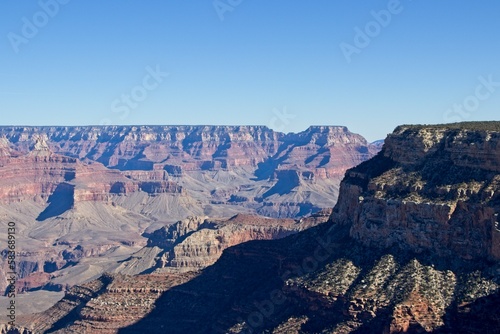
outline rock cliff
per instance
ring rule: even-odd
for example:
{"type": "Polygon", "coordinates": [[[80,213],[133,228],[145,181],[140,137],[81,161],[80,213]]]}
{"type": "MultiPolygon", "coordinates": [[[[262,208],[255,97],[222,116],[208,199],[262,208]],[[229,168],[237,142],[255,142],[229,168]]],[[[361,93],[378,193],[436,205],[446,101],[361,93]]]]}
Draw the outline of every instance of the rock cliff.
{"type": "Polygon", "coordinates": [[[343,173],[342,167],[355,165],[361,161],[366,160],[374,151],[364,138],[348,131],[347,127],[335,126],[313,126],[298,134],[276,132],[264,126],[116,126],[90,127],[0,127],[0,134],[21,152],[29,152],[33,141],[39,142],[42,138],[44,150],[49,146],[56,153],[81,159],[88,159],[100,162],[106,166],[126,170],[150,170],[159,169],[172,170],[176,165],[184,170],[217,169],[230,169],[234,167],[257,167],[261,163],[295,165],[314,170],[319,168],[323,175],[343,173]]]}
{"type": "Polygon", "coordinates": [[[176,273],[198,271],[215,263],[220,257],[225,249],[252,240],[274,240],[283,238],[324,222],[332,210],[324,210],[316,214],[298,220],[288,219],[278,219],[246,214],[239,214],[229,219],[211,219],[207,217],[189,217],[174,224],[158,229],[148,235],[147,245],[128,259],[120,262],[119,266],[113,269],[113,272],[131,274],[136,274],[152,272],[156,274],[167,273],[176,273]]]}
{"type": "Polygon", "coordinates": [[[315,225],[318,221],[303,220],[299,222],[292,219],[275,219],[253,215],[239,214],[228,220],[220,221],[212,221],[208,219],[190,218],[163,229],[156,231],[148,241],[148,247],[160,247],[163,251],[156,266],[155,273],[166,272],[182,272],[202,269],[216,262],[222,254],[225,249],[252,240],[273,240],[283,238],[315,225]]]}
{"type": "Polygon", "coordinates": [[[477,129],[473,126],[453,127],[440,126],[426,127],[400,126],[386,139],[384,148],[380,154],[370,161],[348,171],[342,185],[342,198],[335,210],[332,219],[351,226],[351,236],[363,244],[384,247],[398,246],[416,252],[428,251],[441,256],[457,256],[470,260],[486,257],[497,262],[500,258],[500,232],[497,215],[500,211],[500,152],[500,134],[492,123],[491,128],[477,129]]]}
{"type": "MultiPolygon", "coordinates": [[[[115,195],[129,194],[140,191],[155,195],[177,193],[191,202],[199,202],[200,210],[193,210],[185,203],[186,210],[198,215],[217,208],[217,215],[229,216],[243,209],[275,217],[290,217],[306,215],[335,203],[339,183],[346,170],[373,156],[378,150],[377,146],[371,145],[362,137],[341,126],[314,126],[298,134],[285,134],[260,126],[120,126],[90,127],[0,127],[0,174],[4,181],[0,183],[0,201],[7,203],[29,199],[44,201],[55,192],[57,187],[64,182],[58,190],[79,201],[109,201],[115,195]],[[223,208],[219,205],[227,203],[242,208],[223,208]]],[[[136,205],[135,201],[120,201],[128,209],[136,205]]],[[[174,216],[172,222],[184,217],[174,216]]],[[[155,215],[155,219],[166,219],[155,215]]]]}

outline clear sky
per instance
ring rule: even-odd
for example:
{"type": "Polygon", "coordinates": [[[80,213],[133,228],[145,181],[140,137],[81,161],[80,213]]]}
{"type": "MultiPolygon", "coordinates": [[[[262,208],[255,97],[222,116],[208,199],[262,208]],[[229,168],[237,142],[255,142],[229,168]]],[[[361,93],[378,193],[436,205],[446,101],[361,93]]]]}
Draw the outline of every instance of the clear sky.
{"type": "Polygon", "coordinates": [[[395,0],[387,1],[343,0],[97,0],[47,0],[35,1],[1,0],[0,5],[0,113],[2,125],[176,124],[251,124],[266,125],[285,132],[302,131],[310,125],[345,125],[370,140],[382,139],[400,123],[439,123],[463,120],[499,120],[500,113],[500,2],[496,0],[472,1],[395,0]]]}

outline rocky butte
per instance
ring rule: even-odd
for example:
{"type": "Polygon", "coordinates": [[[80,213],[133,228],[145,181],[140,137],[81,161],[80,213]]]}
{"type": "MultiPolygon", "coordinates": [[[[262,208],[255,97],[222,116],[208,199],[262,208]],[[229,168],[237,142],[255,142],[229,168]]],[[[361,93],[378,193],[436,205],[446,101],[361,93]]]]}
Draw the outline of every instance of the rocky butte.
{"type": "MultiPolygon", "coordinates": [[[[315,227],[275,240],[254,240],[227,248],[215,263],[200,271],[155,273],[132,276],[118,274],[106,275],[84,285],[73,287],[61,301],[45,312],[22,319],[20,324],[32,331],[62,333],[85,332],[118,333],[428,333],[498,333],[500,296],[499,230],[497,215],[500,208],[499,192],[500,122],[423,126],[399,126],[386,140],[381,153],[347,172],[341,184],[338,202],[330,215],[304,219],[315,227]],[[325,222],[316,226],[318,218],[325,222]]],[[[198,229],[196,221],[154,233],[150,246],[172,247],[171,238],[187,228],[198,229]]]]}

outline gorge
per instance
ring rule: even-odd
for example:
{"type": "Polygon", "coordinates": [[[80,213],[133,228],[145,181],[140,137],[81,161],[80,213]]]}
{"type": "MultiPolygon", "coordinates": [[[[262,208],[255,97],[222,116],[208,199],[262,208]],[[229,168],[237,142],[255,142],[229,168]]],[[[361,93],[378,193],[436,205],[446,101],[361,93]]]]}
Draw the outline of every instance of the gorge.
{"type": "Polygon", "coordinates": [[[341,183],[337,202],[332,210],[323,210],[303,219],[265,218],[241,214],[227,220],[192,218],[148,233],[142,252],[163,252],[148,272],[108,273],[86,283],[69,288],[64,298],[44,312],[23,316],[19,323],[25,332],[72,333],[94,332],[105,333],[384,333],[497,333],[500,326],[498,307],[500,303],[500,230],[497,219],[500,208],[500,121],[441,125],[401,126],[388,136],[381,151],[372,158],[348,169],[341,183]],[[228,249],[211,244],[222,253],[213,258],[185,255],[187,250],[196,249],[199,240],[218,239],[216,231],[224,229],[234,230],[239,223],[244,227],[246,236],[255,233],[263,235],[273,226],[279,225],[279,237],[241,239],[242,243],[228,242],[228,249]],[[284,232],[289,226],[296,226],[293,233],[284,232]],[[198,239],[183,243],[202,231],[198,239]],[[183,265],[169,267],[169,261],[183,265]],[[182,270],[184,265],[191,266],[192,270],[182,270]]]}

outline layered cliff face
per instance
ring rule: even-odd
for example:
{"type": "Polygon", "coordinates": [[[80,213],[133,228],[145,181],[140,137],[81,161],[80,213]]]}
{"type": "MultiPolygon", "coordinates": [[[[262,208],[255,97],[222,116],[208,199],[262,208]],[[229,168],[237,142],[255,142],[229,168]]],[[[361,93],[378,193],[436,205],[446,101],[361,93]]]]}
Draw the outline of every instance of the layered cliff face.
{"type": "Polygon", "coordinates": [[[298,134],[276,132],[264,126],[109,126],[107,127],[0,127],[0,134],[21,152],[28,152],[32,146],[32,142],[44,138],[52,150],[56,153],[81,159],[88,159],[100,162],[109,167],[124,170],[166,170],[170,173],[182,173],[182,171],[231,169],[237,167],[258,168],[261,163],[277,168],[281,165],[295,167],[301,167],[317,173],[317,177],[324,178],[334,174],[343,174],[345,168],[351,167],[370,157],[378,150],[370,146],[363,137],[349,132],[347,128],[339,126],[314,126],[298,134]]]}
{"type": "Polygon", "coordinates": [[[125,327],[132,324],[139,318],[149,313],[154,306],[154,302],[160,294],[191,279],[196,274],[190,273],[179,275],[145,275],[131,276],[106,274],[95,280],[80,286],[76,286],[70,289],[63,298],[46,312],[37,315],[23,316],[21,321],[31,323],[30,327],[35,329],[37,333],[46,332],[64,332],[68,323],[72,324],[72,331],[79,333],[83,333],[91,331],[95,333],[114,333],[121,327],[125,327]],[[65,322],[58,321],[63,318],[65,322]]]}
{"type": "Polygon", "coordinates": [[[183,188],[168,180],[165,172],[156,173],[153,178],[138,179],[134,179],[135,173],[123,174],[118,171],[108,169],[99,163],[85,163],[78,159],[57,154],[52,151],[48,144],[46,135],[36,134],[32,136],[34,141],[29,151],[25,154],[13,151],[7,143],[4,137],[0,143],[0,153],[2,157],[2,165],[0,169],[0,201],[7,204],[29,200],[33,200],[42,203],[46,201],[51,202],[50,196],[61,197],[72,203],[83,201],[106,201],[110,199],[112,194],[124,194],[142,191],[150,194],[161,193],[180,193],[183,188]]]}
{"type": "Polygon", "coordinates": [[[207,217],[189,217],[169,226],[161,228],[148,235],[147,245],[129,258],[121,262],[113,271],[130,275],[151,272],[156,274],[188,272],[198,271],[215,263],[220,257],[225,249],[252,240],[274,240],[283,238],[324,222],[332,210],[324,210],[313,215],[299,220],[287,219],[278,219],[246,214],[239,214],[229,219],[211,219],[207,217]]]}
{"type": "Polygon", "coordinates": [[[222,254],[225,249],[252,240],[273,240],[283,238],[315,225],[316,221],[310,223],[306,220],[299,222],[289,219],[275,219],[250,215],[240,214],[224,221],[215,221],[196,219],[188,219],[173,225],[169,230],[163,229],[156,231],[148,241],[148,247],[162,247],[163,252],[157,263],[155,272],[182,272],[202,269],[216,262],[222,254]]]}
{"type": "Polygon", "coordinates": [[[6,158],[11,156],[11,149],[9,140],[5,137],[4,136],[0,136],[0,159],[6,158]]]}
{"type": "Polygon", "coordinates": [[[398,246],[416,252],[430,251],[441,256],[459,256],[465,259],[489,258],[495,261],[500,260],[500,232],[497,215],[500,211],[500,152],[500,132],[493,130],[479,130],[472,128],[424,127],[401,126],[386,139],[383,151],[374,159],[347,172],[343,183],[341,196],[345,199],[335,209],[333,219],[351,226],[351,236],[363,244],[384,247],[398,246]]]}
{"type": "MultiPolygon", "coordinates": [[[[500,135],[499,123],[444,126],[400,127],[386,140],[384,149],[377,157],[349,171],[342,183],[339,201],[327,223],[279,240],[248,242],[226,249],[218,261],[187,282],[167,289],[154,300],[154,307],[149,314],[137,313],[136,323],[120,329],[116,325],[112,332],[127,333],[147,332],[196,333],[467,333],[496,333],[500,327],[500,319],[497,311],[500,292],[500,263],[498,257],[498,232],[495,216],[499,204],[496,198],[498,172],[494,164],[499,154],[495,141],[500,135]]],[[[111,324],[104,321],[98,324],[84,319],[84,311],[58,332],[63,333],[78,329],[100,328],[111,324]]],[[[163,235],[174,234],[181,230],[176,228],[163,235]]]]}
{"type": "MultiPolygon", "coordinates": [[[[287,217],[302,216],[334,204],[338,193],[338,185],[345,170],[373,156],[378,148],[367,143],[364,138],[339,126],[315,126],[297,134],[284,134],[259,126],[116,126],[112,127],[0,127],[0,155],[4,161],[0,172],[5,180],[0,185],[0,200],[6,203],[35,198],[45,201],[64,180],[70,185],[62,184],[59,190],[70,194],[78,200],[103,201],[113,200],[113,196],[141,192],[152,194],[177,193],[179,200],[185,201],[183,213],[168,219],[158,212],[154,219],[175,221],[189,214],[228,216],[244,210],[275,217],[287,217]],[[16,188],[20,179],[24,184],[20,171],[24,165],[28,166],[28,183],[16,188]],[[234,207],[222,207],[221,204],[229,204],[234,207]],[[19,158],[11,158],[12,154],[19,158]]],[[[138,209],[136,200],[115,200],[127,209],[138,209]]],[[[152,204],[148,211],[158,211],[157,204],[152,204]]],[[[154,202],[148,200],[146,206],[154,202]]]]}
{"type": "Polygon", "coordinates": [[[297,134],[289,135],[284,140],[288,145],[286,152],[280,153],[280,165],[279,169],[288,169],[295,166],[308,167],[313,173],[313,177],[322,178],[330,178],[343,177],[345,171],[342,166],[350,165],[355,166],[369,157],[378,151],[377,146],[367,145],[365,139],[358,135],[354,135],[345,127],[313,126],[305,131],[297,134]]]}

